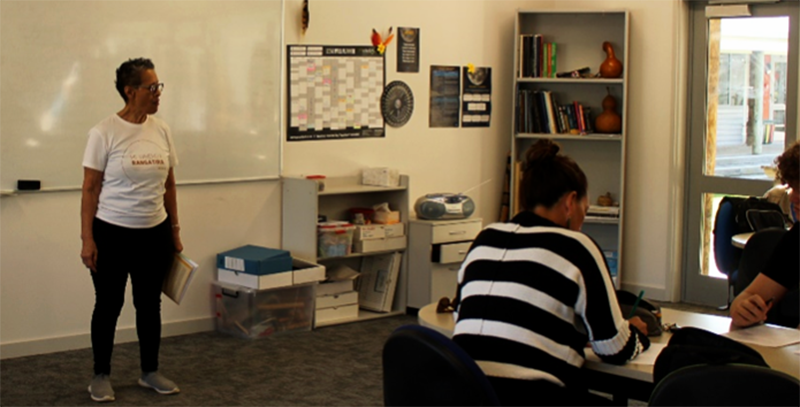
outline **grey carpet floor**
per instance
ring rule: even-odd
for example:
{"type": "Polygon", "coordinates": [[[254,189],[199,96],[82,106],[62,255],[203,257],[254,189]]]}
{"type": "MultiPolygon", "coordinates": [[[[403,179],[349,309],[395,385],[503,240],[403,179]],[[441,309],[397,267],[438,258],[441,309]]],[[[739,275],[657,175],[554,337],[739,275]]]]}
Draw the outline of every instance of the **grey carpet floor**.
{"type": "MultiPolygon", "coordinates": [[[[246,340],[215,332],[200,333],[162,339],[160,371],[178,384],[182,392],[176,395],[165,396],[138,386],[139,368],[139,354],[137,342],[115,345],[112,366],[112,383],[116,392],[116,401],[109,404],[124,406],[383,406],[381,356],[383,344],[390,333],[399,326],[416,323],[416,316],[397,316],[376,320],[328,327],[308,332],[285,333],[254,340],[246,340]]],[[[4,406],[65,406],[98,405],[90,399],[87,389],[92,373],[92,349],[79,350],[0,360],[0,404],[4,406]]],[[[683,304],[658,303],[664,307],[721,315],[728,313],[713,308],[683,304]]],[[[631,401],[629,405],[642,406],[647,403],[631,401]]]]}

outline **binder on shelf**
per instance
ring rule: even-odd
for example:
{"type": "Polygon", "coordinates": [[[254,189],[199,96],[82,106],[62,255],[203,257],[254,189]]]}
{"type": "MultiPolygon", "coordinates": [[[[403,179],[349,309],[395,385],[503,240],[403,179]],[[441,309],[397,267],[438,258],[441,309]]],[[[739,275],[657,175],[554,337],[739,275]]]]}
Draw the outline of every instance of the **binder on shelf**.
{"type": "Polygon", "coordinates": [[[199,266],[197,264],[182,253],[175,253],[173,264],[165,278],[162,288],[162,292],[179,305],[181,302],[199,266]]]}
{"type": "Polygon", "coordinates": [[[388,253],[389,254],[366,257],[363,259],[361,267],[361,274],[358,280],[359,302],[359,306],[364,309],[377,312],[387,312],[391,311],[398,279],[401,259],[401,252],[388,253]]]}

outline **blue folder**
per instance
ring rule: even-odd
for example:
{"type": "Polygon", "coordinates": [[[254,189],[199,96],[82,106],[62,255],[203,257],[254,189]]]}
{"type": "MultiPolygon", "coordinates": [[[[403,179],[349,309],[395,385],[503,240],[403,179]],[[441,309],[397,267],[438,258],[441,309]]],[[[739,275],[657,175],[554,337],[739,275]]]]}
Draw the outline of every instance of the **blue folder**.
{"type": "Polygon", "coordinates": [[[292,270],[292,259],[290,253],[285,250],[275,249],[252,245],[248,245],[217,254],[217,267],[228,270],[256,275],[262,275],[278,273],[292,270]]]}

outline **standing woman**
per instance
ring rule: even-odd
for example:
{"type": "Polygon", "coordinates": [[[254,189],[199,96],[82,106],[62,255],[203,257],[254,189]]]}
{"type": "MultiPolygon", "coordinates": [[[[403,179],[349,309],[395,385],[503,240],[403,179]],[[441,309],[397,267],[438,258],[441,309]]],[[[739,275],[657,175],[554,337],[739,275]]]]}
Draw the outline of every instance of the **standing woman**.
{"type": "Polygon", "coordinates": [[[623,364],[649,347],[646,325],[637,316],[625,321],[618,304],[613,284],[602,251],[591,238],[580,232],[588,207],[587,180],[585,174],[571,158],[559,153],[560,147],[549,139],[540,139],[526,152],[526,164],[521,183],[522,211],[508,223],[495,223],[488,226],[476,237],[458,275],[457,314],[453,340],[473,358],[488,377],[502,405],[603,405],[609,401],[589,394],[581,370],[585,357],[584,348],[588,343],[599,357],[607,363],[623,364]]]}
{"type": "Polygon", "coordinates": [[[110,382],[111,360],[117,321],[124,303],[125,290],[129,274],[131,279],[142,374],[138,383],[162,394],[178,393],[180,388],[157,371],[161,333],[161,292],[163,280],[173,261],[174,253],[182,251],[176,199],[176,186],[173,168],[178,162],[169,127],[151,114],[157,113],[164,84],[159,82],[152,61],[140,57],[123,63],[116,71],[116,89],[126,103],[122,110],[107,117],[90,130],[83,161],[84,175],[82,190],[81,216],[82,262],[90,269],[95,291],[95,305],[91,323],[91,335],[94,358],[94,376],[88,389],[94,401],[114,401],[114,393],[110,382]]]}

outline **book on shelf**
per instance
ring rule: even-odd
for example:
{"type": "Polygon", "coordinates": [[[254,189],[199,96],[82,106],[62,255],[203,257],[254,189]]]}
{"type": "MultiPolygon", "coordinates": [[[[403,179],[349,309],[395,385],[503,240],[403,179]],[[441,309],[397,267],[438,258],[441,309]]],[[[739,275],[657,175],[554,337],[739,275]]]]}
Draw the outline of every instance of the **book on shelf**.
{"type": "Polygon", "coordinates": [[[563,104],[559,103],[556,95],[552,91],[539,89],[532,90],[528,89],[519,89],[517,95],[517,102],[515,107],[516,127],[516,132],[520,134],[532,133],[537,134],[565,134],[584,135],[594,133],[591,123],[590,108],[583,106],[579,101],[563,104]]]}
{"type": "Polygon", "coordinates": [[[551,42],[545,43],[543,34],[520,34],[517,52],[518,61],[517,70],[517,74],[519,78],[555,78],[557,70],[557,44],[551,42]]]}
{"type": "Polygon", "coordinates": [[[184,297],[191,282],[199,267],[199,265],[181,253],[175,253],[172,266],[169,271],[164,280],[162,288],[162,292],[179,305],[184,297]]]}

